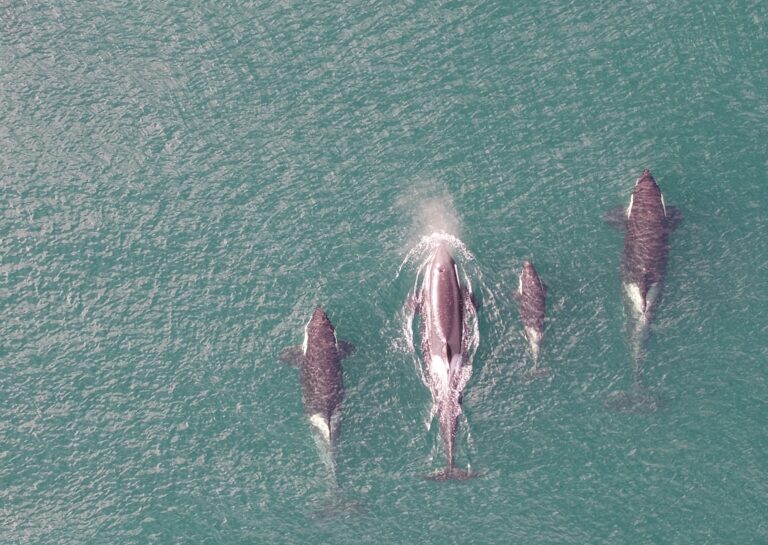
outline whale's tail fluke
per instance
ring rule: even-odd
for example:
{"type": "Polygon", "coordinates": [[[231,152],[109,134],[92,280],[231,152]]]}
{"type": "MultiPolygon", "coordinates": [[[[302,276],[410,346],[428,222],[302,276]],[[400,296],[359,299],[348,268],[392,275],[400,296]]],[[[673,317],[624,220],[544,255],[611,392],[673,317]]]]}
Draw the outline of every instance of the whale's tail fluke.
{"type": "Polygon", "coordinates": [[[310,508],[310,513],[312,518],[316,524],[334,524],[336,521],[368,514],[368,509],[363,500],[357,498],[351,493],[341,487],[337,482],[328,487],[325,493],[316,497],[313,504],[310,508]]]}
{"type": "Polygon", "coordinates": [[[447,467],[424,477],[428,480],[437,481],[446,481],[450,480],[459,481],[464,481],[479,476],[479,473],[461,469],[454,467],[447,467]]]}
{"type": "Polygon", "coordinates": [[[660,409],[662,405],[661,400],[656,396],[648,392],[644,387],[636,385],[628,390],[621,390],[612,392],[607,398],[604,403],[606,409],[611,411],[629,413],[649,413],[654,412],[660,409]]]}
{"type": "Polygon", "coordinates": [[[536,364],[535,366],[525,371],[522,378],[524,382],[529,382],[537,380],[547,380],[553,377],[553,372],[551,368],[547,367],[543,367],[536,364]]]}

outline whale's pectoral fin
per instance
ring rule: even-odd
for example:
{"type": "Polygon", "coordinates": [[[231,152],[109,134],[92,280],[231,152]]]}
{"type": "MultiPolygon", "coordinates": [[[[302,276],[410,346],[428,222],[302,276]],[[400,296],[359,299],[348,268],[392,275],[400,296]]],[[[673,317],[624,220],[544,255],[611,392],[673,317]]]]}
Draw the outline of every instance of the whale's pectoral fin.
{"type": "Polygon", "coordinates": [[[354,354],[355,350],[356,350],[354,345],[348,342],[344,341],[338,341],[337,345],[339,354],[341,358],[345,358],[350,356],[354,354]]]}
{"type": "Polygon", "coordinates": [[[616,206],[605,213],[603,216],[604,221],[613,227],[623,231],[626,227],[626,209],[622,206],[616,206]]]}
{"type": "Polygon", "coordinates": [[[419,314],[421,311],[421,294],[416,295],[410,295],[406,303],[406,308],[415,314],[419,314]]]}
{"type": "Polygon", "coordinates": [[[282,350],[279,356],[279,361],[282,363],[299,367],[303,363],[304,359],[304,355],[303,346],[297,345],[286,348],[282,350]]]}
{"type": "Polygon", "coordinates": [[[673,231],[679,224],[682,220],[682,214],[677,207],[671,206],[666,207],[667,227],[669,232],[673,231]]]}
{"type": "Polygon", "coordinates": [[[476,312],[481,306],[479,301],[474,292],[465,287],[464,286],[463,291],[467,309],[471,312],[476,312]]]}

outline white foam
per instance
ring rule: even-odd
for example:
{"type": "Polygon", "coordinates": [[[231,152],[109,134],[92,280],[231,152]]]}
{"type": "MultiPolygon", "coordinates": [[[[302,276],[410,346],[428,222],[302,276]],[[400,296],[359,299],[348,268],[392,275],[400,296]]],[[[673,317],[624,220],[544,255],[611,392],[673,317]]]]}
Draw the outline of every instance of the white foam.
{"type": "Polygon", "coordinates": [[[443,231],[439,231],[421,237],[420,241],[412,248],[408,252],[403,261],[398,269],[397,276],[399,276],[403,268],[410,262],[416,261],[421,263],[419,270],[423,270],[424,266],[430,263],[434,257],[436,251],[442,244],[447,243],[455,252],[454,257],[459,257],[466,261],[474,261],[475,257],[458,237],[443,231]]]}

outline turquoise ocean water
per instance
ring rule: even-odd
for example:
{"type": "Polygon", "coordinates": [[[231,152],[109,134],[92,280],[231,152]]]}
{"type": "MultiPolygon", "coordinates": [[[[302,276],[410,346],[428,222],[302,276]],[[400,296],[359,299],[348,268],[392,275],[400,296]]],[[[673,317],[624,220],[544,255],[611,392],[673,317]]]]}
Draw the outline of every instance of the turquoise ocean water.
{"type": "Polygon", "coordinates": [[[768,8],[762,2],[375,2],[332,5],[319,2],[80,3],[4,1],[0,12],[0,544],[518,543],[525,544],[768,544],[768,370],[768,221],[768,8]],[[483,475],[466,482],[431,482],[421,478],[444,464],[435,425],[429,426],[430,399],[409,346],[404,305],[423,255],[408,253],[435,229],[454,234],[467,249],[461,261],[480,300],[478,345],[465,397],[458,460],[483,475]],[[667,282],[649,342],[641,380],[661,404],[655,413],[606,411],[607,396],[633,383],[618,269],[623,240],[601,220],[605,210],[628,201],[632,184],[646,166],[685,219],[672,237],[667,282]],[[346,400],[338,460],[338,490],[330,486],[303,413],[298,372],[277,362],[280,349],[298,343],[314,305],[322,305],[357,353],[345,362],[346,400]],[[555,372],[550,380],[524,381],[529,359],[512,295],[525,258],[532,258],[550,291],[542,361],[555,372]]]}

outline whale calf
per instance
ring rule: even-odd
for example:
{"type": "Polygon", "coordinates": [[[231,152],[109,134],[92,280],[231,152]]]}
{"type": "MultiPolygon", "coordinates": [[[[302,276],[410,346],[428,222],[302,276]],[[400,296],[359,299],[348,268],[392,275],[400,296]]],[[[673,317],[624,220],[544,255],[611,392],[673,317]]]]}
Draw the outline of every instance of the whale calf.
{"type": "Polygon", "coordinates": [[[461,284],[456,263],[445,245],[441,244],[437,249],[427,269],[422,288],[415,301],[415,312],[420,315],[421,348],[427,372],[426,378],[435,406],[439,424],[439,431],[446,457],[446,468],[429,477],[435,480],[466,479],[472,476],[470,472],[455,467],[455,450],[463,390],[471,374],[471,367],[467,363],[468,335],[467,315],[476,311],[470,291],[461,284]]]}
{"type": "Polygon", "coordinates": [[[552,374],[547,367],[539,367],[539,359],[541,344],[543,339],[547,288],[540,278],[532,262],[526,259],[519,277],[518,291],[514,293],[514,298],[518,301],[520,318],[524,328],[525,336],[528,341],[534,367],[525,374],[529,377],[547,377],[552,374]]]}
{"type": "Polygon", "coordinates": [[[305,412],[311,425],[314,437],[323,460],[335,480],[335,451],[340,432],[341,409],[344,393],[341,360],[354,352],[354,348],[350,343],[338,340],[334,327],[323,309],[317,307],[306,325],[303,345],[285,348],[280,355],[280,361],[300,366],[302,397],[305,412]]]}
{"type": "Polygon", "coordinates": [[[645,346],[652,317],[659,300],[665,275],[669,249],[669,235],[681,221],[681,214],[675,207],[666,205],[661,191],[650,171],[646,168],[635,183],[628,207],[613,209],[606,217],[607,221],[624,232],[624,247],[620,267],[629,342],[633,360],[633,372],[634,390],[629,392],[615,392],[607,402],[609,407],[621,410],[655,410],[659,402],[645,393],[641,382],[640,367],[645,356],[645,346]]]}

